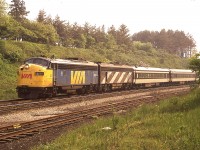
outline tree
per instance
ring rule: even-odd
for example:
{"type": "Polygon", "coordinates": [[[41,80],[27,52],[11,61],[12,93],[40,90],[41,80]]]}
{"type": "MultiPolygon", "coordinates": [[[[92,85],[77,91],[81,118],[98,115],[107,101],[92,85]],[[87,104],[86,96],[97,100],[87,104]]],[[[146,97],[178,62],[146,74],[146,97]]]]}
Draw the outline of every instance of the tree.
{"type": "Polygon", "coordinates": [[[86,38],[82,33],[79,38],[75,40],[74,44],[75,44],[76,47],[81,48],[85,48],[86,46],[87,39],[86,38]]]}
{"type": "Polygon", "coordinates": [[[152,35],[150,31],[146,30],[144,31],[142,31],[138,33],[133,34],[132,39],[132,41],[139,41],[146,42],[150,42],[150,41],[152,37],[152,35]]]}
{"type": "Polygon", "coordinates": [[[6,14],[6,8],[7,8],[5,0],[0,0],[0,17],[1,17],[6,14]]]}
{"type": "Polygon", "coordinates": [[[53,25],[55,28],[60,38],[61,44],[63,44],[65,40],[67,35],[65,33],[65,23],[64,25],[65,21],[62,21],[58,15],[57,15],[53,21],[53,25]]]}
{"type": "Polygon", "coordinates": [[[111,35],[115,38],[116,41],[117,37],[117,32],[114,26],[115,25],[113,25],[109,28],[107,33],[111,35]]]}
{"type": "Polygon", "coordinates": [[[46,19],[46,12],[44,10],[40,10],[38,14],[38,16],[36,20],[41,23],[45,23],[46,19]]]}
{"type": "Polygon", "coordinates": [[[18,22],[11,17],[12,16],[6,15],[8,16],[1,17],[0,26],[0,38],[13,39],[15,39],[22,38],[22,34],[25,29],[21,26],[20,26],[19,22],[18,22]]]}
{"type": "Polygon", "coordinates": [[[106,43],[105,44],[106,48],[111,49],[113,49],[117,47],[117,44],[115,39],[112,34],[107,34],[106,37],[106,43]]]}
{"type": "Polygon", "coordinates": [[[93,47],[95,43],[95,39],[91,36],[89,36],[91,35],[87,36],[86,48],[92,48],[93,47]]]}
{"type": "Polygon", "coordinates": [[[117,31],[117,44],[121,45],[124,44],[128,46],[131,42],[131,39],[129,34],[129,30],[126,25],[122,24],[117,31]]]}
{"type": "Polygon", "coordinates": [[[194,40],[190,34],[186,34],[182,31],[177,31],[179,30],[174,31],[170,30],[166,31],[167,30],[163,29],[160,32],[156,31],[151,31],[151,32],[146,30],[135,34],[132,37],[132,41],[136,41],[147,42],[151,42],[154,47],[156,48],[165,50],[170,53],[176,54],[179,56],[190,57],[192,49],[196,46],[194,40]]]}
{"type": "Polygon", "coordinates": [[[106,42],[106,35],[105,30],[105,26],[104,25],[100,27],[99,27],[95,30],[94,37],[97,43],[102,43],[106,42]]]}
{"type": "Polygon", "coordinates": [[[200,54],[196,54],[195,56],[191,58],[189,64],[189,68],[193,70],[194,71],[200,71],[200,54]]]}
{"type": "Polygon", "coordinates": [[[45,20],[45,24],[49,24],[53,25],[53,20],[51,16],[52,15],[48,15],[45,20]]]}
{"type": "Polygon", "coordinates": [[[198,77],[197,78],[199,79],[198,83],[200,84],[200,54],[196,54],[195,56],[191,58],[189,64],[189,68],[196,72],[198,77]]]}
{"type": "Polygon", "coordinates": [[[54,25],[40,23],[36,21],[32,21],[26,20],[25,22],[24,20],[23,26],[28,30],[32,32],[33,33],[29,36],[30,37],[26,36],[26,40],[29,41],[40,43],[47,44],[56,44],[54,43],[58,42],[58,35],[54,27],[52,26],[54,25]]]}
{"type": "Polygon", "coordinates": [[[5,41],[0,40],[0,54],[2,54],[4,56],[6,52],[5,43],[5,41]]]}
{"type": "Polygon", "coordinates": [[[26,11],[25,2],[22,0],[12,0],[9,8],[10,8],[9,14],[16,20],[19,22],[23,21],[25,18],[25,16],[27,16],[29,12],[30,11],[26,11]]]}

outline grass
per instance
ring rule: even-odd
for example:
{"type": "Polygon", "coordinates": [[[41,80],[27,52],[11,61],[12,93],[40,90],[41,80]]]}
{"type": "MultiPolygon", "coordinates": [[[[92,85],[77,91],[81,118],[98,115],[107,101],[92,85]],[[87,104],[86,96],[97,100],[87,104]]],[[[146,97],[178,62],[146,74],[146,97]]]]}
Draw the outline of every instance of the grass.
{"type": "Polygon", "coordinates": [[[193,91],[186,96],[180,97],[176,97],[169,99],[163,101],[155,105],[143,105],[135,110],[129,112],[124,115],[115,115],[110,118],[102,118],[95,121],[91,124],[86,124],[68,133],[64,134],[60,137],[51,143],[33,148],[35,150],[67,150],[65,149],[74,150],[95,150],[93,149],[102,150],[146,150],[158,150],[162,149],[167,150],[198,150],[200,147],[200,90],[198,89],[193,91]],[[111,127],[111,130],[101,130],[105,127],[111,127]]]}
{"type": "Polygon", "coordinates": [[[0,99],[7,99],[16,98],[17,96],[15,88],[16,88],[17,71],[18,65],[16,64],[12,64],[10,63],[6,60],[1,57],[1,54],[0,56],[0,80],[1,78],[0,87],[0,99]]]}

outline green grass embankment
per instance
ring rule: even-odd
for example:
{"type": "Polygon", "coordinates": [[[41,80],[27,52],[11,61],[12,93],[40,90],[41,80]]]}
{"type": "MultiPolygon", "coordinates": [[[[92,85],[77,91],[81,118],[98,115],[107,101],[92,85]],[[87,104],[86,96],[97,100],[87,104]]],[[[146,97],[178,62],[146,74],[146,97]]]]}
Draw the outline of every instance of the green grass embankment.
{"type": "Polygon", "coordinates": [[[2,59],[2,57],[0,54],[0,80],[1,78],[0,83],[0,99],[9,99],[16,98],[17,96],[15,88],[16,88],[17,73],[17,69],[18,65],[16,64],[12,64],[7,61],[8,60],[2,59]]]}
{"type": "Polygon", "coordinates": [[[81,127],[61,136],[50,144],[42,145],[33,150],[67,150],[65,149],[74,150],[78,150],[85,149],[92,150],[96,149],[103,150],[142,150],[146,149],[151,150],[162,150],[160,149],[169,150],[199,150],[200,146],[200,89],[193,91],[188,95],[181,97],[175,97],[161,102],[155,105],[144,105],[131,112],[126,113],[126,115],[115,115],[110,118],[102,118],[97,120],[91,125],[87,124],[82,126],[81,127]],[[105,127],[110,127],[113,129],[105,131],[101,129],[105,127]]]}

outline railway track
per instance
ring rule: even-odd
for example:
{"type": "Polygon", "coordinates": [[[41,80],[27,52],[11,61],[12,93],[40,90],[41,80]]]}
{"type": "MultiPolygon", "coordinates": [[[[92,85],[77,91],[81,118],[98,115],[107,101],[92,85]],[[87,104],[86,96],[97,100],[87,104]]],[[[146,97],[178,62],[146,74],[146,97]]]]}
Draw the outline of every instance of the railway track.
{"type": "MultiPolygon", "coordinates": [[[[26,100],[24,99],[18,98],[16,99],[2,100],[0,100],[0,106],[8,104],[20,103],[21,102],[26,100]]],[[[29,99],[29,101],[30,101],[30,100],[29,99]]]]}
{"type": "Polygon", "coordinates": [[[19,99],[15,100],[11,100],[0,102],[0,114],[6,114],[18,111],[40,108],[56,106],[78,102],[100,98],[105,98],[109,97],[126,95],[136,93],[152,92],[160,90],[175,89],[186,88],[190,86],[173,86],[171,87],[164,87],[147,89],[143,89],[126,91],[113,92],[109,93],[94,94],[84,95],[80,96],[74,95],[70,97],[59,97],[46,99],[32,100],[22,100],[20,101],[19,99]]]}
{"type": "MultiPolygon", "coordinates": [[[[136,107],[142,104],[143,103],[153,103],[157,101],[158,101],[164,97],[167,97],[171,95],[169,93],[173,94],[177,94],[178,90],[172,90],[168,93],[151,93],[151,95],[147,95],[139,96],[135,98],[126,98],[125,100],[121,100],[107,103],[104,103],[100,105],[95,105],[87,107],[82,107],[77,110],[73,110],[72,112],[65,113],[46,118],[28,122],[21,123],[19,124],[15,124],[3,127],[0,127],[0,142],[2,143],[11,141],[24,137],[29,136],[48,129],[49,128],[66,125],[71,125],[85,120],[92,119],[94,115],[95,116],[100,116],[108,114],[111,114],[120,110],[126,110],[130,108],[136,107]]],[[[178,91],[181,92],[181,90],[178,91]]]]}
{"type": "Polygon", "coordinates": [[[151,99],[152,97],[150,96],[145,96],[147,97],[138,98],[137,100],[127,99],[126,101],[120,102],[116,102],[99,106],[96,106],[91,108],[87,108],[77,111],[75,111],[71,113],[62,114],[52,117],[38,120],[34,121],[17,124],[10,126],[0,128],[0,141],[1,143],[10,141],[23,137],[29,136],[47,129],[51,127],[54,127],[64,125],[70,125],[82,121],[86,119],[92,119],[94,115],[95,116],[99,116],[107,114],[111,114],[115,109],[115,111],[122,110],[130,108],[134,106],[135,107],[145,102],[150,103],[154,102],[155,101],[151,99]]]}

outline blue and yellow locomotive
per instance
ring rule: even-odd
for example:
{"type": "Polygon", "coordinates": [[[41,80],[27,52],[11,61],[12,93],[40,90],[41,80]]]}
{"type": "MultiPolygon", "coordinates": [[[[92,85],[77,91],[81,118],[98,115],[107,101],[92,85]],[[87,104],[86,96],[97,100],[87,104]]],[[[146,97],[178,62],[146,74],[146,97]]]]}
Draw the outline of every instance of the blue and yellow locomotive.
{"type": "Polygon", "coordinates": [[[40,57],[34,57],[36,58],[31,58],[25,61],[25,63],[19,68],[18,73],[18,79],[17,88],[18,96],[22,98],[34,98],[48,96],[54,96],[60,93],[65,93],[72,90],[77,90],[77,92],[81,92],[85,89],[92,88],[97,89],[98,79],[98,65],[94,63],[86,61],[72,60],[55,59],[51,59],[40,57]],[[94,86],[87,86],[92,85],[94,86]]]}

